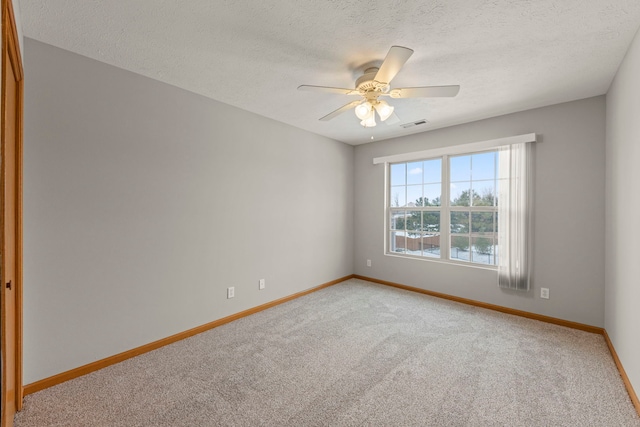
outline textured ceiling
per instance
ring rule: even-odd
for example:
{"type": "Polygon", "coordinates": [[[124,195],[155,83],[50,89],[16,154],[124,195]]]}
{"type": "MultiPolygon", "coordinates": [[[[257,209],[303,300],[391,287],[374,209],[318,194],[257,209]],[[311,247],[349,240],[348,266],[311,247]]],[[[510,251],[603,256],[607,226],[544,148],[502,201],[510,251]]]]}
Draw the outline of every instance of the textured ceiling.
{"type": "Polygon", "coordinates": [[[640,23],[640,1],[636,0],[331,0],[215,0],[193,0],[185,3],[174,0],[19,0],[25,36],[192,91],[214,99],[322,135],[354,145],[409,134],[521,110],[604,94],[607,90],[640,23]],[[296,91],[300,83],[352,88],[364,65],[381,62],[391,45],[406,46],[416,51],[393,81],[392,87],[460,84],[461,90],[456,98],[390,100],[402,122],[391,127],[383,123],[365,130],[351,111],[325,123],[317,119],[352,100],[347,96],[296,91]],[[426,119],[429,124],[405,129],[400,124],[426,119]]]}

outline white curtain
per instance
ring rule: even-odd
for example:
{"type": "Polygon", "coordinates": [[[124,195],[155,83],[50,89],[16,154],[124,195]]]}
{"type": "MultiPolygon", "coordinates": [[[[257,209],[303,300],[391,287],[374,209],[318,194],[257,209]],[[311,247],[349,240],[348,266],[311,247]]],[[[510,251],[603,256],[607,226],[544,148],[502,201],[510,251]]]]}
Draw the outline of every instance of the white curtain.
{"type": "Polygon", "coordinates": [[[499,152],[498,222],[498,285],[503,288],[527,291],[530,289],[530,279],[532,247],[532,175],[532,143],[520,143],[500,147],[499,152]]]}

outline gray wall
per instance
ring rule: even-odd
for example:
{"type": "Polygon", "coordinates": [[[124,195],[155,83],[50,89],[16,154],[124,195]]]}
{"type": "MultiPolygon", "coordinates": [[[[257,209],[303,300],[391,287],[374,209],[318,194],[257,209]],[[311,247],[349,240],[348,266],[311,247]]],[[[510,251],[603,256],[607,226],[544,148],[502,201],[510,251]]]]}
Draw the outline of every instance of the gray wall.
{"type": "Polygon", "coordinates": [[[309,133],[78,55],[26,39],[24,235],[24,380],[27,384],[353,273],[353,147],[309,133]],[[236,298],[226,300],[226,287],[235,286],[236,298]],[[258,279],[266,278],[266,290],[258,291],[258,279]]]}
{"type": "Polygon", "coordinates": [[[637,224],[640,208],[640,201],[638,197],[638,185],[640,181],[640,81],[640,33],[637,33],[607,95],[606,194],[606,229],[607,233],[606,248],[606,273],[605,326],[628,376],[637,394],[640,393],[640,335],[639,331],[640,319],[640,264],[638,260],[640,236],[640,229],[637,224]]]}
{"type": "Polygon", "coordinates": [[[604,254],[605,98],[602,96],[503,116],[391,140],[357,146],[355,156],[355,273],[361,275],[573,321],[604,327],[604,254]],[[379,156],[397,154],[534,132],[542,139],[535,147],[535,239],[533,289],[527,293],[498,289],[496,272],[442,263],[385,256],[383,244],[384,194],[384,165],[372,165],[372,159],[379,156]],[[540,287],[550,288],[550,300],[539,299],[540,287]],[[372,259],[372,267],[366,267],[366,259],[372,259]]]}
{"type": "MultiPolygon", "coordinates": [[[[599,97],[522,112],[354,148],[26,38],[25,43],[25,244],[25,384],[30,383],[352,273],[598,326],[605,326],[605,97],[599,97]],[[536,146],[534,290],[526,294],[498,289],[495,271],[383,256],[383,165],[373,166],[372,158],[533,132],[542,139],[536,146]],[[539,299],[539,287],[550,287],[551,300],[539,299]],[[226,300],[227,286],[236,286],[236,298],[226,300]],[[268,289],[258,292],[257,279],[266,277],[268,289]]],[[[634,263],[629,262],[620,276],[617,258],[608,258],[607,279],[615,285],[607,290],[607,328],[633,371],[639,350],[628,336],[638,316],[611,314],[638,295],[632,288],[634,263]]],[[[638,140],[638,125],[613,123],[609,114],[609,151],[617,152],[617,162],[637,161],[637,149],[627,141],[638,140]]],[[[634,199],[621,199],[638,168],[626,167],[629,182],[610,178],[607,183],[617,215],[626,215],[634,199]]],[[[638,90],[637,83],[619,75],[606,103],[624,106],[632,102],[624,93],[638,90]]],[[[632,251],[631,242],[609,238],[607,249],[632,251]]]]}

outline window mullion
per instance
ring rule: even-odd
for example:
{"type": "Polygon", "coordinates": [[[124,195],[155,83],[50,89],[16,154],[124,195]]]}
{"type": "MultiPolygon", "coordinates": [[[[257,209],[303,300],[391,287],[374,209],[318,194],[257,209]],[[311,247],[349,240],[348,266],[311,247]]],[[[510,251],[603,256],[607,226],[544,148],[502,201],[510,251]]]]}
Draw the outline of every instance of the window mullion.
{"type": "Polygon", "coordinates": [[[450,211],[449,209],[450,202],[449,164],[449,156],[445,154],[442,158],[442,176],[441,181],[442,185],[441,194],[441,219],[440,242],[441,259],[450,259],[450,211]]]}
{"type": "Polygon", "coordinates": [[[391,203],[391,166],[389,163],[385,163],[384,173],[385,191],[383,199],[384,199],[384,228],[385,230],[383,238],[384,248],[384,253],[388,252],[390,248],[391,220],[391,214],[392,210],[391,203]]]}

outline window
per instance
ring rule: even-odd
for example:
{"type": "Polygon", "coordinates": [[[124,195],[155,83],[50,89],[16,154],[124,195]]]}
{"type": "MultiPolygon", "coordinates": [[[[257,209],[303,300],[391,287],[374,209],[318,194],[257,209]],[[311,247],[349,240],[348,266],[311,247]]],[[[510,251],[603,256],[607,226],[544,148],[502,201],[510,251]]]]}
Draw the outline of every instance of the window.
{"type": "Polygon", "coordinates": [[[411,255],[437,258],[441,258],[440,243],[442,186],[442,158],[422,161],[396,164],[390,165],[390,198],[391,206],[389,210],[391,230],[390,228],[389,251],[396,253],[403,253],[411,255]]]}
{"type": "Polygon", "coordinates": [[[374,158],[373,165],[385,164],[385,254],[420,259],[437,259],[441,261],[496,269],[499,287],[523,291],[529,291],[532,265],[531,256],[533,245],[533,178],[535,133],[502,138],[434,149],[418,152],[397,154],[374,158]]]}
{"type": "Polygon", "coordinates": [[[498,151],[449,157],[450,214],[450,259],[489,265],[496,265],[497,239],[497,199],[496,195],[497,181],[498,151]]]}
{"type": "Polygon", "coordinates": [[[455,155],[444,155],[434,158],[389,164],[388,225],[387,253],[417,257],[431,258],[496,267],[498,247],[497,237],[498,205],[497,195],[499,163],[498,149],[455,155]]]}

